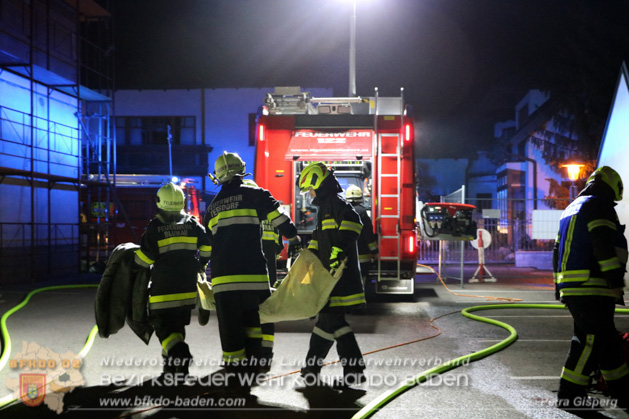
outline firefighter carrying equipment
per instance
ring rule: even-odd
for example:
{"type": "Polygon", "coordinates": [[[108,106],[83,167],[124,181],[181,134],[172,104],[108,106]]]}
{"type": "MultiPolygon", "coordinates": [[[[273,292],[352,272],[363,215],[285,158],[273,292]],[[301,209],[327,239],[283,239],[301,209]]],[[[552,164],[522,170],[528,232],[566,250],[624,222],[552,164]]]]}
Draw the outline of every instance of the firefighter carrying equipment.
{"type": "Polygon", "coordinates": [[[240,368],[242,363],[256,360],[262,351],[263,344],[270,343],[268,333],[263,333],[260,324],[258,310],[260,303],[270,295],[269,275],[261,244],[262,238],[261,223],[266,219],[283,236],[291,238],[297,236],[297,230],[290,217],[283,213],[279,202],[267,190],[245,184],[238,175],[228,182],[222,184],[221,189],[207,209],[204,221],[213,249],[210,263],[212,275],[212,288],[216,301],[216,310],[223,354],[223,361],[226,367],[240,368]]]}
{"type": "Polygon", "coordinates": [[[294,237],[298,234],[296,228],[288,216],[282,212],[279,202],[265,189],[243,186],[242,182],[234,180],[222,186],[221,190],[207,209],[204,219],[207,232],[212,242],[213,251],[211,262],[213,293],[236,291],[262,291],[270,293],[269,280],[266,261],[261,248],[261,222],[267,218],[283,237],[294,237]]]}
{"type": "Polygon", "coordinates": [[[123,243],[115,248],[109,258],[96,292],[95,303],[95,315],[99,336],[105,339],[118,332],[126,322],[138,337],[144,342],[148,344],[154,331],[153,327],[149,324],[147,311],[148,299],[148,285],[151,272],[147,269],[136,269],[134,262],[134,255],[139,246],[133,243],[123,243]]]}
{"type": "Polygon", "coordinates": [[[332,172],[327,168],[325,164],[321,162],[317,162],[309,165],[304,168],[300,175],[299,182],[299,186],[301,194],[305,194],[309,192],[310,188],[314,189],[316,191],[320,187],[322,183],[332,172]]]}
{"type": "Polygon", "coordinates": [[[315,316],[327,303],[332,290],[342,275],[347,260],[343,261],[337,270],[331,272],[326,269],[314,253],[305,248],[299,255],[291,267],[287,275],[273,294],[260,305],[260,323],[269,323],[305,319],[315,316]]]}
{"type": "Polygon", "coordinates": [[[222,155],[217,158],[215,165],[214,174],[207,174],[216,185],[221,185],[230,181],[235,177],[244,177],[250,173],[245,173],[245,163],[237,153],[231,153],[224,151],[222,155]]]}
{"type": "Polygon", "coordinates": [[[152,264],[151,282],[149,304],[151,310],[165,309],[180,306],[195,306],[197,299],[197,290],[196,285],[198,271],[204,271],[211,254],[211,248],[209,239],[204,229],[194,217],[186,214],[177,222],[164,222],[164,218],[159,214],[149,224],[141,240],[141,247],[136,252],[135,261],[138,266],[149,268],[152,264]]]}
{"type": "Polygon", "coordinates": [[[158,191],[156,197],[156,205],[161,210],[169,212],[181,212],[184,208],[185,195],[182,189],[178,186],[171,182],[161,187],[158,191]]]}
{"type": "Polygon", "coordinates": [[[312,203],[319,208],[316,228],[313,232],[308,248],[316,253],[324,267],[329,269],[334,261],[332,257],[333,247],[340,248],[348,259],[347,264],[342,277],[330,295],[330,303],[322,310],[350,311],[365,303],[365,298],[362,278],[358,261],[357,241],[363,227],[358,214],[346,200],[338,194],[340,186],[334,176],[329,176],[321,184],[312,203]]]}

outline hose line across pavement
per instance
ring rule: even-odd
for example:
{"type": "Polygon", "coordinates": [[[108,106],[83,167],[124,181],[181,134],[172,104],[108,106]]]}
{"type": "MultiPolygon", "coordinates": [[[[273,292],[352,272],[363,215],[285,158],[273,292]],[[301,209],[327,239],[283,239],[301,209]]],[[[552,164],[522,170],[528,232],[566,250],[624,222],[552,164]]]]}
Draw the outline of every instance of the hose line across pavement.
{"type": "MultiPolygon", "coordinates": [[[[407,390],[426,381],[435,375],[443,373],[458,367],[483,358],[504,349],[517,340],[517,332],[511,325],[492,319],[471,314],[472,311],[476,311],[498,309],[565,309],[566,307],[562,304],[499,304],[476,306],[466,308],[461,311],[462,315],[470,319],[487,323],[501,327],[509,331],[510,335],[502,341],[492,346],[477,352],[447,361],[443,364],[425,371],[397,387],[382,394],[366,405],[353,416],[352,419],[358,419],[367,418],[373,415],[381,408],[393,400],[407,390]]],[[[629,309],[617,308],[615,312],[629,314],[629,309]]]]}
{"type": "MultiPolygon", "coordinates": [[[[11,354],[11,340],[6,325],[6,320],[13,314],[25,306],[30,300],[32,296],[41,292],[73,288],[94,288],[98,286],[97,284],[76,284],[74,285],[66,285],[52,286],[36,289],[28,293],[22,302],[9,310],[0,318],[0,328],[3,344],[2,353],[0,357],[0,371],[4,368],[11,354]]],[[[87,354],[91,348],[95,339],[98,330],[97,326],[93,326],[81,351],[77,354],[76,359],[83,359],[87,354]]],[[[7,406],[18,399],[12,393],[0,399],[0,408],[7,406]]],[[[53,381],[59,378],[63,373],[58,376],[51,379],[53,381]]]]}
{"type": "MultiPolygon", "coordinates": [[[[443,364],[425,371],[397,387],[382,394],[366,405],[354,415],[352,419],[368,418],[384,406],[409,389],[428,380],[435,375],[444,373],[458,367],[483,358],[495,353],[507,347],[517,340],[517,331],[511,325],[489,318],[476,315],[470,313],[476,311],[499,309],[565,309],[564,304],[529,304],[511,303],[509,304],[494,304],[469,307],[461,310],[462,315],[472,320],[478,321],[501,327],[507,330],[510,334],[506,339],[485,349],[447,361],[443,364]]],[[[4,343],[2,353],[0,357],[0,371],[6,364],[11,352],[11,341],[6,326],[6,320],[13,314],[25,306],[33,295],[42,292],[62,289],[98,287],[94,284],[81,284],[77,285],[65,285],[40,288],[30,292],[22,302],[5,313],[0,319],[1,335],[4,343]]],[[[97,326],[93,326],[82,349],[77,356],[77,359],[83,359],[92,347],[98,330],[97,326]]],[[[0,399],[0,409],[18,400],[12,393],[0,399]]],[[[617,308],[615,312],[629,314],[629,309],[617,308]]],[[[389,349],[400,345],[396,345],[385,349],[389,349]]],[[[59,378],[54,376],[53,380],[59,378]]]]}

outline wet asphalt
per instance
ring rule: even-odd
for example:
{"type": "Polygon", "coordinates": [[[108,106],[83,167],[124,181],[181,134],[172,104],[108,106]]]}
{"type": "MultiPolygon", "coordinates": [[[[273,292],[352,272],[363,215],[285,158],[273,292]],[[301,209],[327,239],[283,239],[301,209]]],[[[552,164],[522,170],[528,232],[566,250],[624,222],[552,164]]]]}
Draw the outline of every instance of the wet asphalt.
{"type": "MultiPolygon", "coordinates": [[[[568,311],[558,308],[509,308],[515,304],[556,305],[550,272],[504,266],[491,269],[498,282],[467,284],[475,267],[466,268],[463,287],[459,279],[447,279],[443,285],[433,273],[417,274],[415,281],[415,294],[411,296],[378,296],[370,292],[366,310],[347,316],[365,357],[367,382],[353,387],[340,389],[329,385],[342,374],[335,348],[330,351],[319,385],[304,382],[297,373],[305,357],[314,320],[310,319],[276,324],[274,363],[269,373],[251,386],[224,386],[225,375],[219,364],[221,353],[216,316],[212,315],[208,324],[200,326],[195,310],[186,338],[195,360],[190,372],[194,378],[185,385],[174,386],[154,380],[161,373],[161,347],[154,336],[147,346],[127,327],[106,339],[97,336],[88,351],[84,346],[94,325],[94,299],[96,288],[66,288],[37,293],[19,311],[8,312],[22,302],[29,291],[48,284],[27,283],[4,288],[0,293],[0,311],[4,316],[12,351],[0,373],[0,400],[5,402],[18,394],[16,385],[21,375],[40,372],[57,381],[42,404],[33,408],[18,400],[0,409],[0,417],[40,418],[51,417],[103,418],[118,417],[185,418],[190,417],[271,418],[345,418],[358,417],[391,418],[563,418],[578,417],[556,407],[556,392],[560,373],[572,334],[572,322],[568,311]],[[512,333],[505,327],[464,317],[460,312],[466,307],[497,305],[501,308],[476,310],[472,314],[511,326],[518,335],[514,342],[472,361],[468,358],[504,342],[512,333]],[[82,350],[86,352],[79,365],[64,370],[57,368],[82,350]],[[31,368],[23,360],[34,358],[48,362],[43,369],[31,368]],[[384,404],[378,402],[390,393],[397,393],[384,404]],[[456,366],[445,368],[444,363],[458,359],[456,366]],[[422,376],[418,385],[408,384],[422,376]],[[370,412],[369,405],[380,407],[370,412]],[[395,391],[406,384],[405,391],[395,391]]],[[[593,417],[623,418],[629,415],[616,409],[602,393],[593,389],[590,395],[605,407],[593,417]]],[[[95,274],[58,281],[64,284],[97,284],[99,279],[95,274]]],[[[629,331],[629,314],[617,314],[617,329],[629,331]]]]}

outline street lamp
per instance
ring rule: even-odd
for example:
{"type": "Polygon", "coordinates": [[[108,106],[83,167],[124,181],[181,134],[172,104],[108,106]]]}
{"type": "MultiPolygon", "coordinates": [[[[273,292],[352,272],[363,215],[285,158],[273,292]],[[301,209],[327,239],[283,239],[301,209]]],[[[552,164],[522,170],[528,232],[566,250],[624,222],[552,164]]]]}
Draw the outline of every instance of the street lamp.
{"type": "Polygon", "coordinates": [[[355,0],[351,2],[353,9],[350,21],[350,39],[349,62],[349,97],[356,97],[356,30],[356,13],[357,1],[355,0]]]}
{"type": "Polygon", "coordinates": [[[356,21],[357,3],[362,0],[351,0],[352,4],[352,13],[350,19],[350,35],[349,58],[349,97],[357,97],[356,86],[356,21]]]}
{"type": "Polygon", "coordinates": [[[561,166],[567,168],[568,176],[572,183],[569,190],[569,194],[570,200],[574,200],[577,195],[577,187],[575,183],[580,177],[580,171],[584,164],[570,163],[572,164],[566,164],[561,166]]]}

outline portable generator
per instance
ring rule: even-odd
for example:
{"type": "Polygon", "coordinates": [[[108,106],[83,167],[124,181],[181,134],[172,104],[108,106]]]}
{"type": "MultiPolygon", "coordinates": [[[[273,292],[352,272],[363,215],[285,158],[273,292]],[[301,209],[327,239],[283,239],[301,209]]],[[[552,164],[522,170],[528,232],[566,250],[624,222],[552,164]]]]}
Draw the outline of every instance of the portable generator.
{"type": "Polygon", "coordinates": [[[476,240],[477,228],[476,222],[472,218],[473,211],[477,208],[473,205],[458,203],[425,203],[420,210],[420,228],[423,236],[429,240],[476,240]]]}

